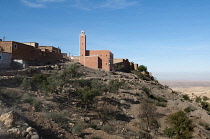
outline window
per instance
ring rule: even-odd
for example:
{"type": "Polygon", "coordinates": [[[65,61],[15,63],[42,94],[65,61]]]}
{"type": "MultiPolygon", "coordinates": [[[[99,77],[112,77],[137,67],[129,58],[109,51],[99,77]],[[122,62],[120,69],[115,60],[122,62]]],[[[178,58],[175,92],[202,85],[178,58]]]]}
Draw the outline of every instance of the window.
{"type": "Polygon", "coordinates": [[[2,56],[0,56],[0,60],[2,60],[2,56]]]}
{"type": "Polygon", "coordinates": [[[17,44],[14,44],[14,48],[17,49],[17,44]]]}
{"type": "Polygon", "coordinates": [[[107,54],[106,57],[108,56],[107,54]]]}

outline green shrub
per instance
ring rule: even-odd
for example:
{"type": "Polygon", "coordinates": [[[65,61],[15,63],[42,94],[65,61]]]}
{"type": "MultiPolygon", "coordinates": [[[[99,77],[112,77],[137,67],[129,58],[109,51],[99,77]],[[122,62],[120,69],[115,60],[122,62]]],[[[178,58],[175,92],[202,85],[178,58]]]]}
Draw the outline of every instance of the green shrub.
{"type": "Polygon", "coordinates": [[[79,65],[75,63],[76,64],[69,65],[64,67],[62,74],[62,78],[63,77],[65,81],[71,78],[76,78],[82,76],[78,73],[77,69],[78,71],[79,65]]]}
{"type": "Polygon", "coordinates": [[[210,103],[206,102],[201,102],[201,104],[202,108],[209,112],[210,112],[210,103]]]}
{"type": "Polygon", "coordinates": [[[92,104],[95,97],[101,94],[102,93],[97,90],[98,89],[93,89],[91,88],[86,86],[86,87],[83,88],[76,91],[77,93],[80,97],[82,104],[86,105],[85,106],[85,110],[86,109],[92,104]]]}
{"type": "Polygon", "coordinates": [[[40,110],[42,106],[42,104],[40,100],[38,100],[34,97],[28,95],[24,95],[22,99],[24,103],[28,103],[32,105],[36,111],[40,110]]]}
{"type": "Polygon", "coordinates": [[[182,98],[187,101],[191,101],[189,96],[186,94],[181,96],[183,97],[182,98]]]}
{"type": "Polygon", "coordinates": [[[35,74],[34,76],[33,74],[32,81],[33,85],[38,89],[46,91],[47,89],[47,85],[49,84],[47,79],[47,75],[41,74],[35,74]]]}
{"type": "Polygon", "coordinates": [[[205,101],[209,100],[209,98],[205,96],[203,96],[203,101],[205,101]]]}
{"type": "Polygon", "coordinates": [[[187,113],[188,113],[192,111],[195,111],[190,107],[188,107],[183,110],[187,113]]]}
{"type": "Polygon", "coordinates": [[[163,132],[165,135],[166,135],[170,138],[176,135],[176,132],[174,128],[166,128],[168,129],[164,129],[163,132]]]}
{"type": "Polygon", "coordinates": [[[58,124],[62,125],[68,122],[68,120],[64,114],[63,113],[53,112],[47,112],[45,115],[45,117],[51,119],[57,123],[60,123],[58,124]]]}
{"type": "Polygon", "coordinates": [[[107,86],[108,92],[113,93],[119,93],[119,90],[124,83],[123,81],[111,80],[110,80],[107,86]]]}
{"type": "Polygon", "coordinates": [[[148,72],[147,69],[147,67],[143,65],[138,66],[138,69],[137,70],[141,72],[148,72]]]}
{"type": "Polygon", "coordinates": [[[23,90],[30,90],[31,88],[31,80],[30,79],[25,77],[25,79],[24,77],[20,86],[23,90]]]}
{"type": "Polygon", "coordinates": [[[198,103],[201,103],[202,102],[202,98],[197,96],[196,97],[195,101],[198,103]]]}
{"type": "Polygon", "coordinates": [[[156,104],[155,102],[156,106],[166,107],[167,105],[167,103],[163,102],[156,102],[156,104]]]}
{"type": "Polygon", "coordinates": [[[192,136],[193,130],[193,126],[192,122],[186,115],[183,111],[178,111],[180,112],[177,112],[168,116],[167,120],[170,125],[171,125],[171,128],[168,128],[164,130],[164,133],[168,136],[170,137],[175,136],[176,139],[190,139],[192,136]]]}

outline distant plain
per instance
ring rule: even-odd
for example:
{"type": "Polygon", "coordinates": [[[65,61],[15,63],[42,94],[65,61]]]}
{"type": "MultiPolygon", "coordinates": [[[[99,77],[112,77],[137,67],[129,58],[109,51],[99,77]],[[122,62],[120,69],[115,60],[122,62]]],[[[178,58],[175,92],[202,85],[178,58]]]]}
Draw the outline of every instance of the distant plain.
{"type": "Polygon", "coordinates": [[[159,82],[162,83],[160,84],[166,85],[173,89],[173,90],[184,94],[188,94],[190,97],[199,96],[203,97],[204,96],[208,96],[206,97],[210,98],[210,81],[169,81],[163,80],[159,82]]]}

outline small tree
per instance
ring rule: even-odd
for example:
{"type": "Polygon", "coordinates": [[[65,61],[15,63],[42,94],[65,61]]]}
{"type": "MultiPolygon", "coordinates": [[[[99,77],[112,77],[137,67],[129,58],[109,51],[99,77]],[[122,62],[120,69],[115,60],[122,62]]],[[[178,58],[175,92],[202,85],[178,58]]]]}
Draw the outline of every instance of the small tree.
{"type": "Polygon", "coordinates": [[[85,87],[82,89],[77,90],[78,95],[80,96],[81,102],[85,105],[85,109],[89,108],[89,107],[93,102],[94,98],[99,95],[100,95],[100,92],[98,90],[94,89],[91,88],[86,86],[87,87],[85,87]]]}
{"type": "Polygon", "coordinates": [[[159,127],[159,125],[156,118],[156,108],[157,110],[156,106],[148,101],[146,101],[141,104],[141,108],[140,110],[141,112],[138,117],[140,118],[141,123],[139,124],[141,129],[145,134],[145,138],[148,139],[152,138],[152,135],[150,134],[152,130],[154,131],[154,135],[153,136],[155,135],[159,127]]]}
{"type": "Polygon", "coordinates": [[[141,65],[138,67],[138,71],[143,72],[148,72],[147,69],[147,67],[143,65],[141,65]]]}
{"type": "Polygon", "coordinates": [[[192,136],[193,130],[193,126],[192,122],[183,111],[178,111],[180,112],[177,112],[173,114],[169,115],[167,120],[168,122],[171,126],[171,128],[168,128],[164,130],[164,133],[169,137],[173,137],[174,135],[176,139],[190,139],[192,136]]]}

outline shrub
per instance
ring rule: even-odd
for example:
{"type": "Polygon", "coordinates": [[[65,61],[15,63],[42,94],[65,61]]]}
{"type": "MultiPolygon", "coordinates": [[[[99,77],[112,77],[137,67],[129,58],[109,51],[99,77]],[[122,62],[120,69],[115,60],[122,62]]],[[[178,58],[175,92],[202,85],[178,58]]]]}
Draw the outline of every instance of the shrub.
{"type": "Polygon", "coordinates": [[[86,127],[85,123],[81,122],[77,122],[79,123],[76,123],[72,129],[72,133],[74,134],[79,133],[86,128],[86,127]]]}
{"type": "Polygon", "coordinates": [[[166,107],[167,105],[167,103],[163,102],[156,102],[156,104],[155,102],[156,106],[166,107]]]}
{"type": "Polygon", "coordinates": [[[186,94],[181,96],[183,97],[182,98],[187,101],[190,101],[190,97],[186,94]]]}
{"type": "Polygon", "coordinates": [[[124,83],[123,81],[111,80],[110,80],[107,86],[108,92],[113,93],[119,93],[119,90],[124,83]]]}
{"type": "Polygon", "coordinates": [[[95,97],[101,94],[97,89],[93,89],[89,87],[88,88],[87,86],[83,88],[76,91],[79,96],[80,96],[81,102],[85,105],[85,109],[86,109],[92,104],[95,97]]]}
{"type": "Polygon", "coordinates": [[[35,74],[34,76],[33,74],[32,81],[33,85],[38,89],[40,89],[46,91],[47,89],[47,85],[49,84],[47,78],[47,76],[43,74],[35,74]]]}
{"type": "Polygon", "coordinates": [[[205,96],[203,96],[203,101],[205,101],[209,100],[209,98],[205,96]]]}
{"type": "Polygon", "coordinates": [[[46,118],[50,118],[51,119],[57,123],[60,123],[58,124],[62,125],[68,122],[68,120],[64,114],[56,112],[47,112],[45,115],[46,118]]]}
{"type": "Polygon", "coordinates": [[[141,72],[148,72],[147,69],[147,67],[143,65],[138,66],[138,69],[137,70],[141,72]]]}
{"type": "Polygon", "coordinates": [[[206,102],[201,102],[201,104],[202,108],[209,112],[210,112],[210,103],[206,102]]]}
{"type": "Polygon", "coordinates": [[[41,107],[42,105],[41,101],[38,100],[34,97],[28,95],[24,95],[22,99],[24,103],[28,103],[32,105],[37,112],[41,107]]]}
{"type": "Polygon", "coordinates": [[[143,87],[142,92],[143,90],[143,94],[144,92],[148,97],[152,94],[149,93],[151,92],[149,88],[143,87]]]}
{"type": "Polygon", "coordinates": [[[176,139],[190,139],[192,136],[193,130],[193,126],[192,122],[186,115],[183,111],[178,111],[180,112],[177,112],[168,116],[167,120],[168,122],[171,126],[171,128],[168,128],[164,130],[165,135],[167,135],[169,137],[175,136],[176,139]]]}
{"type": "Polygon", "coordinates": [[[31,88],[31,80],[25,77],[25,79],[24,77],[20,86],[23,90],[30,90],[31,88]]]}
{"type": "Polygon", "coordinates": [[[62,74],[62,78],[63,77],[65,81],[71,78],[76,78],[81,76],[77,71],[79,67],[79,65],[75,63],[76,64],[69,65],[64,67],[62,74]]]}
{"type": "Polygon", "coordinates": [[[196,96],[195,102],[196,101],[197,103],[201,103],[202,99],[201,97],[196,96]]]}
{"type": "Polygon", "coordinates": [[[190,107],[188,107],[183,110],[187,113],[188,113],[192,111],[195,111],[190,107]]]}

